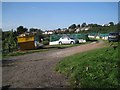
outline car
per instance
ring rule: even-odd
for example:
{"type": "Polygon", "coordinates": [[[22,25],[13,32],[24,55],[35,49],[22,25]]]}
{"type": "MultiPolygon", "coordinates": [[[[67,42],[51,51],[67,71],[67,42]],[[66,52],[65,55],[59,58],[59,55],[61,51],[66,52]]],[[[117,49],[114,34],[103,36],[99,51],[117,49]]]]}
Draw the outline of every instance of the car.
{"type": "Polygon", "coordinates": [[[59,40],[59,44],[75,44],[77,42],[75,40],[70,38],[71,37],[66,36],[62,36],[59,40]]]}
{"type": "Polygon", "coordinates": [[[114,42],[118,42],[120,38],[120,33],[118,32],[112,32],[110,33],[109,33],[108,37],[108,41],[111,42],[111,41],[114,42]]]}
{"type": "Polygon", "coordinates": [[[79,43],[79,39],[71,37],[69,38],[73,40],[74,40],[77,45],[79,43]]]}

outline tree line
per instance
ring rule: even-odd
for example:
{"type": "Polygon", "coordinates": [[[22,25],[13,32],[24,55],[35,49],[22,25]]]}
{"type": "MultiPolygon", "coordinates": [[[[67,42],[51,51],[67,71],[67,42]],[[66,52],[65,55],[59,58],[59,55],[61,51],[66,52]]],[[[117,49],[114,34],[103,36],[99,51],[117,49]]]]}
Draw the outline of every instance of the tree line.
{"type": "Polygon", "coordinates": [[[118,30],[118,24],[114,24],[113,22],[109,22],[108,24],[102,25],[96,24],[90,23],[92,24],[86,24],[85,22],[80,25],[79,23],[78,25],[74,24],[71,25],[63,31],[63,29],[59,28],[53,33],[56,34],[66,34],[79,33],[89,34],[90,33],[105,33],[114,32],[118,30]],[[90,28],[87,30],[83,30],[86,28],[90,28]],[[77,29],[81,29],[80,30],[76,32],[77,29]]]}

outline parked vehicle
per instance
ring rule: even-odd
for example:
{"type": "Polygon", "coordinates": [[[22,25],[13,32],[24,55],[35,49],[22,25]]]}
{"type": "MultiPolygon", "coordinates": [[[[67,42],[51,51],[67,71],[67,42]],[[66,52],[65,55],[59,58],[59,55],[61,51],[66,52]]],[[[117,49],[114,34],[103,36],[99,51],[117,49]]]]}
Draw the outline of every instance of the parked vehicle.
{"type": "Polygon", "coordinates": [[[109,33],[108,40],[109,42],[113,41],[111,42],[118,42],[120,38],[120,33],[116,32],[111,32],[113,33],[109,33]]]}
{"type": "Polygon", "coordinates": [[[77,45],[79,43],[79,39],[71,37],[69,38],[73,40],[74,40],[77,45]]]}
{"type": "Polygon", "coordinates": [[[63,39],[59,39],[63,37],[64,39],[66,36],[66,42],[69,41],[67,44],[68,44],[72,43],[70,44],[74,43],[72,44],[76,43],[74,44],[84,43],[88,41],[89,41],[88,35],[86,34],[55,34],[57,35],[53,34],[55,35],[50,35],[50,40],[49,45],[54,45],[61,44],[65,44],[67,43],[63,43],[61,42],[65,40],[63,39]]]}
{"type": "Polygon", "coordinates": [[[74,44],[76,41],[75,40],[70,38],[71,37],[66,36],[62,36],[59,40],[59,44],[74,44]]]}

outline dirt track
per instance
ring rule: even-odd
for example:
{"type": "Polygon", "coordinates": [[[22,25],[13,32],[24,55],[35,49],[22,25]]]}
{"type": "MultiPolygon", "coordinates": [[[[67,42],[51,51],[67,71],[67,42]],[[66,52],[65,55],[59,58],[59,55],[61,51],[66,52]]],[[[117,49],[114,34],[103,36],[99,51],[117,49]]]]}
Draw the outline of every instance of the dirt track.
{"type": "Polygon", "coordinates": [[[93,43],[79,46],[63,49],[54,50],[43,52],[41,52],[30,54],[19,56],[8,58],[7,57],[5,64],[4,62],[3,65],[3,86],[7,86],[11,88],[38,88],[55,87],[69,87],[68,78],[54,71],[54,68],[56,64],[57,63],[63,58],[66,56],[67,56],[80,52],[82,52],[94,49],[103,47],[103,43],[105,43],[101,41],[97,43],[93,43]],[[6,62],[7,62],[9,63],[6,64],[6,62]]]}

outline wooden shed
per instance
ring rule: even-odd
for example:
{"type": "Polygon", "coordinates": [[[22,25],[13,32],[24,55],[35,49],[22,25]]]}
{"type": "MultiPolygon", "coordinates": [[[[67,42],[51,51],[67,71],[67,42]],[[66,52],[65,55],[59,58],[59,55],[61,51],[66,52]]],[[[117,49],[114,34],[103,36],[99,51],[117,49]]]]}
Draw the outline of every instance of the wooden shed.
{"type": "Polygon", "coordinates": [[[21,50],[24,50],[35,49],[41,46],[43,46],[43,42],[41,38],[39,37],[41,36],[33,35],[27,35],[25,36],[19,36],[17,37],[18,43],[19,46],[21,50]]]}

